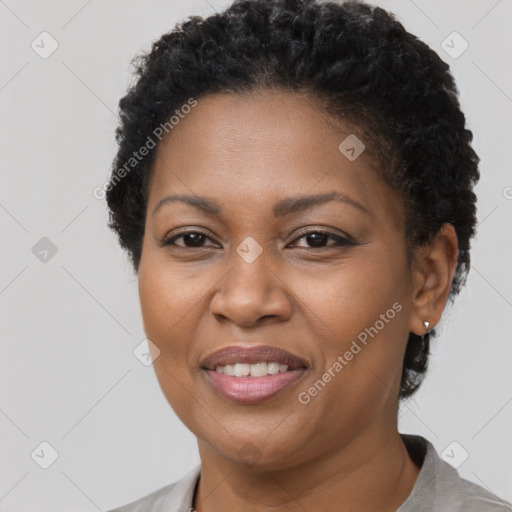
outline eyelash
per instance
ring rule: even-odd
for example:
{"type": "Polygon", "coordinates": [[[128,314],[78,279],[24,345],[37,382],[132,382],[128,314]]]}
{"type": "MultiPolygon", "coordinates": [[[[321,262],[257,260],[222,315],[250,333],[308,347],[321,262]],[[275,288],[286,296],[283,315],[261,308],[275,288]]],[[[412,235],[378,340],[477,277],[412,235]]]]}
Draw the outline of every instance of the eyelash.
{"type": "MultiPolygon", "coordinates": [[[[353,241],[348,238],[337,235],[331,232],[318,229],[315,229],[301,234],[301,235],[292,242],[295,242],[313,234],[321,234],[333,239],[336,243],[323,247],[311,247],[308,249],[320,251],[331,249],[335,247],[347,246],[346,247],[357,245],[353,241]]],[[[165,238],[162,242],[162,247],[169,246],[178,247],[182,249],[203,249],[206,247],[188,247],[178,246],[173,242],[176,240],[190,234],[198,234],[211,239],[206,232],[196,230],[192,231],[188,231],[180,233],[169,238],[165,238]]],[[[308,247],[299,247],[303,249],[308,247]]]]}

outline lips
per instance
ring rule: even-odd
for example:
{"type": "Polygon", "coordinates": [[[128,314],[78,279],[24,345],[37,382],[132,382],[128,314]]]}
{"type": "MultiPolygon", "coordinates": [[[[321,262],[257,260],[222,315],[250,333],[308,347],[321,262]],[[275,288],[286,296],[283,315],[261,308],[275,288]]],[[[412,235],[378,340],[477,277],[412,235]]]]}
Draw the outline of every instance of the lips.
{"type": "Polygon", "coordinates": [[[206,370],[215,370],[218,366],[233,365],[237,363],[250,364],[254,364],[262,362],[276,362],[282,365],[286,365],[290,371],[305,368],[309,366],[305,360],[294,354],[285,350],[275,347],[267,345],[262,345],[254,347],[250,347],[232,346],[221,349],[214,352],[201,361],[200,366],[206,370]]]}
{"type": "MultiPolygon", "coordinates": [[[[235,404],[255,404],[267,401],[282,393],[296,384],[303,377],[310,365],[302,358],[285,350],[267,345],[261,345],[254,347],[230,346],[214,352],[201,361],[200,365],[209,387],[225,399],[235,404]],[[258,363],[268,363],[268,372],[258,371],[257,376],[253,376],[253,364],[259,367],[258,363]],[[249,368],[251,376],[247,376],[249,368]]],[[[267,364],[261,366],[267,367],[267,364]]]]}

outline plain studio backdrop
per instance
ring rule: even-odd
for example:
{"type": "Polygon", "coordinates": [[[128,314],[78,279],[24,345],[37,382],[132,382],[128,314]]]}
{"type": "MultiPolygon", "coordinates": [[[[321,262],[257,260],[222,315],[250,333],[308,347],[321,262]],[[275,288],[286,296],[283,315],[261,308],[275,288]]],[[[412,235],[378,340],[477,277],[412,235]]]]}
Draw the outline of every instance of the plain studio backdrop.
{"type": "MultiPolygon", "coordinates": [[[[145,366],[134,354],[144,338],[135,277],[107,222],[106,203],[93,197],[93,190],[105,183],[116,148],[117,105],[132,80],[130,59],[191,14],[207,15],[224,8],[229,2],[213,0],[161,1],[94,0],[52,1],[6,0],[0,2],[1,63],[0,88],[2,158],[0,178],[0,224],[2,244],[0,272],[0,510],[22,512],[104,511],[142,496],[176,480],[200,462],[195,439],[175,415],[160,390],[152,366],[145,366]]],[[[512,388],[511,384],[512,252],[511,232],[512,192],[509,151],[512,138],[512,108],[511,41],[512,7],[511,0],[403,0],[373,2],[394,12],[407,29],[431,46],[451,67],[460,91],[460,100],[481,161],[481,180],[477,187],[479,227],[472,251],[472,267],[466,288],[444,316],[440,337],[435,338],[428,377],[415,397],[401,406],[400,432],[423,434],[463,476],[512,501],[512,388]]]]}

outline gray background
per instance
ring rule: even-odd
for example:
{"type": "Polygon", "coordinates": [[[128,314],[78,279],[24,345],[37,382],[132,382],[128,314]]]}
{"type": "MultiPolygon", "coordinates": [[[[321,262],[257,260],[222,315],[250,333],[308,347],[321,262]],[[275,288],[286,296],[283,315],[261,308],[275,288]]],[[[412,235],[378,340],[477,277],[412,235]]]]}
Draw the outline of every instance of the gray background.
{"type": "MultiPolygon", "coordinates": [[[[112,232],[108,231],[106,205],[92,196],[92,189],[103,184],[116,151],[114,134],[118,101],[131,81],[129,60],[189,14],[206,15],[228,4],[216,0],[162,1],[56,1],[0,0],[1,67],[0,74],[0,137],[2,144],[0,183],[0,224],[2,243],[0,274],[0,511],[103,511],[133,500],[175,480],[199,463],[195,439],[175,416],[161,392],[152,369],[135,358],[132,351],[145,338],[139,310],[136,279],[112,232]],[[47,469],[42,469],[30,455],[45,440],[58,451],[58,459],[47,469]],[[45,60],[30,47],[43,30],[49,32],[60,47],[45,60]],[[42,262],[31,250],[45,236],[59,251],[42,262]]],[[[512,181],[509,152],[512,137],[511,0],[450,1],[407,0],[374,2],[396,13],[407,29],[432,46],[452,68],[461,93],[461,101],[481,164],[482,179],[478,186],[480,226],[472,251],[474,265],[466,288],[444,319],[442,336],[436,340],[429,375],[418,394],[401,408],[400,431],[425,435],[441,453],[456,440],[451,456],[458,460],[465,449],[469,455],[458,472],[512,501],[511,438],[512,409],[511,362],[512,293],[510,220],[512,209],[512,181]],[[450,57],[439,45],[455,30],[470,44],[459,58],[450,57]]],[[[39,461],[50,455],[43,447],[39,461]]]]}

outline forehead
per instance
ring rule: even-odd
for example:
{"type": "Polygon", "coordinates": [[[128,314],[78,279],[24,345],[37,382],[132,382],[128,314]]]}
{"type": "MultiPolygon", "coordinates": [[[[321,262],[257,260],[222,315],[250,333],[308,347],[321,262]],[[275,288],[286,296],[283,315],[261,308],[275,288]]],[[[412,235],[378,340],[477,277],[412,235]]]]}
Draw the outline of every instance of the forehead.
{"type": "Polygon", "coordinates": [[[216,197],[222,202],[258,205],[274,204],[281,197],[338,190],[375,210],[384,209],[400,224],[401,213],[395,193],[383,182],[376,171],[377,163],[366,150],[354,160],[350,160],[338,147],[345,141],[363,137],[354,133],[350,127],[330,117],[312,97],[298,93],[267,90],[248,94],[212,94],[198,100],[198,105],[185,115],[158,146],[151,185],[148,209],[155,206],[165,195],[179,193],[216,197]]]}
{"type": "MultiPolygon", "coordinates": [[[[320,107],[320,101],[304,93],[297,93],[266,89],[245,94],[211,94],[199,99],[197,105],[190,113],[183,117],[159,146],[159,153],[174,152],[183,144],[190,146],[194,137],[194,145],[201,149],[201,153],[189,156],[196,157],[206,156],[210,161],[217,156],[236,158],[248,158],[252,155],[258,155],[258,162],[263,161],[265,156],[272,159],[300,160],[305,157],[309,160],[316,159],[320,162],[329,158],[336,160],[340,157],[339,145],[353,130],[342,122],[336,121],[320,107]],[[264,154],[260,154],[263,147],[268,151],[264,154]]],[[[367,165],[373,164],[366,151],[363,159],[367,165]]]]}

